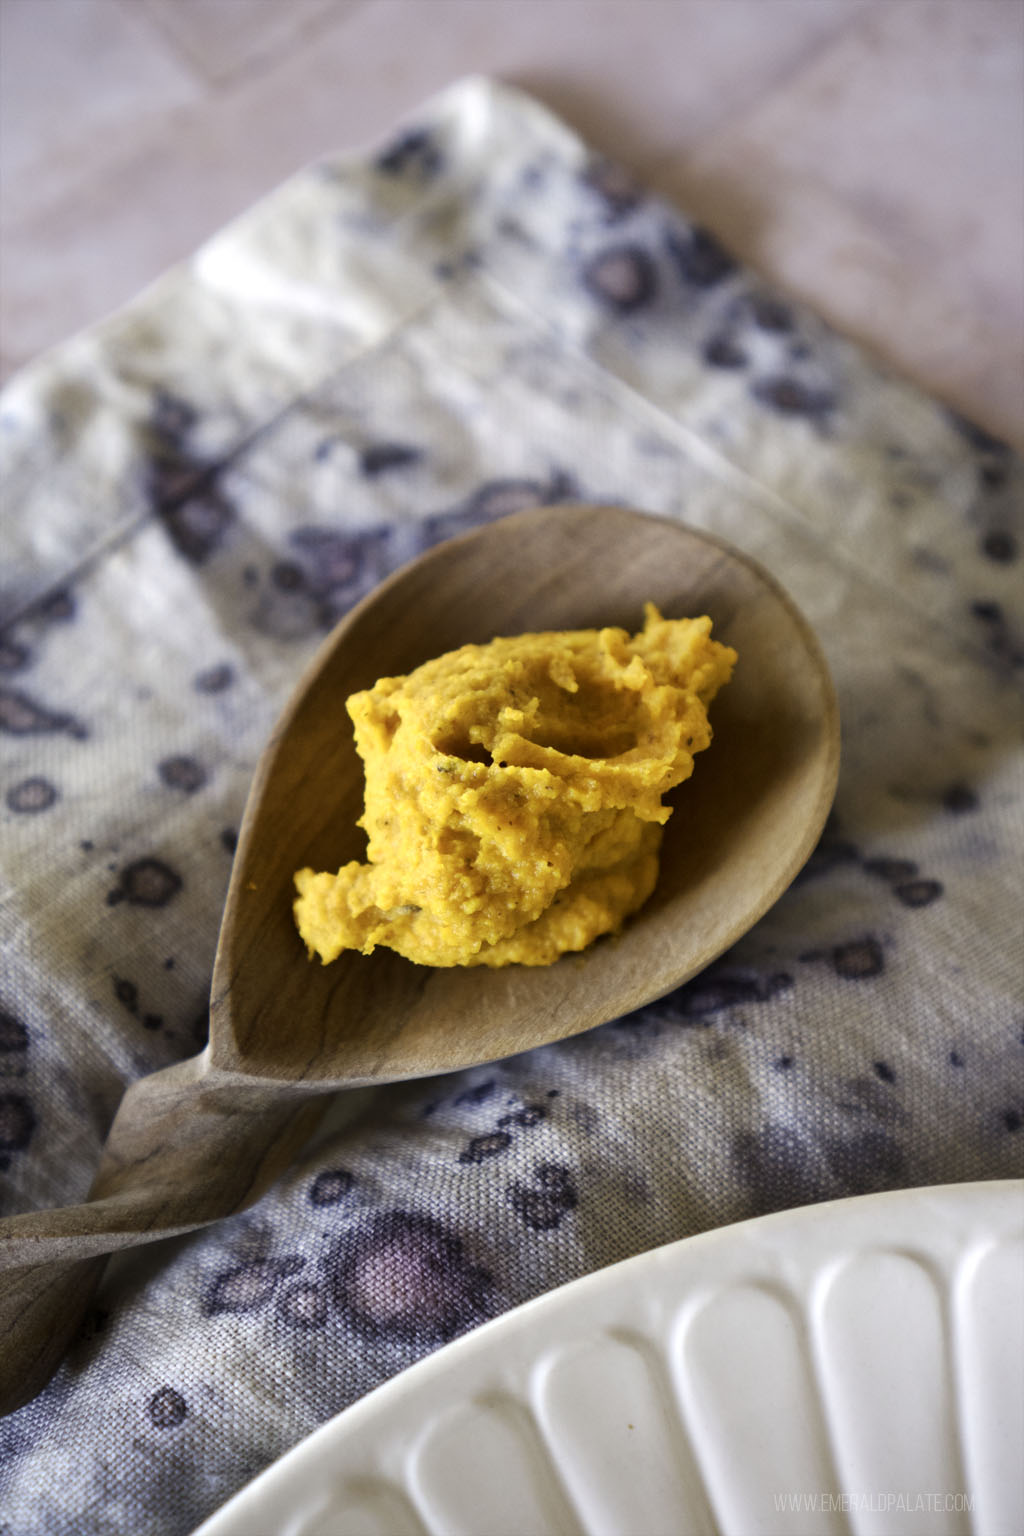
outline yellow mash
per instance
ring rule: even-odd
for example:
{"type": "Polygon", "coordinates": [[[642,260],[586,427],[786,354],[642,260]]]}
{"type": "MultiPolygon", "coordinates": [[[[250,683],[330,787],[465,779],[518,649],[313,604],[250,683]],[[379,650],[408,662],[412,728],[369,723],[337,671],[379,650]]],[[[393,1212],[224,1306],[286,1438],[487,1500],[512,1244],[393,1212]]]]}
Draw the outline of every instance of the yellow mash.
{"type": "Polygon", "coordinates": [[[349,862],[335,874],[298,871],[295,918],[310,953],[329,963],[345,948],[369,953],[382,944],[425,966],[546,964],[618,928],[649,897],[656,880],[662,827],[671,813],[661,796],[692,774],[693,755],[711,743],[707,706],[730,677],[737,653],[711,639],[709,618],[666,620],[648,603],[643,630],[632,639],[622,628],[529,634],[461,648],[422,665],[408,676],[385,678],[347,701],[366,775],[364,827],[368,835],[367,863],[349,862]]]}

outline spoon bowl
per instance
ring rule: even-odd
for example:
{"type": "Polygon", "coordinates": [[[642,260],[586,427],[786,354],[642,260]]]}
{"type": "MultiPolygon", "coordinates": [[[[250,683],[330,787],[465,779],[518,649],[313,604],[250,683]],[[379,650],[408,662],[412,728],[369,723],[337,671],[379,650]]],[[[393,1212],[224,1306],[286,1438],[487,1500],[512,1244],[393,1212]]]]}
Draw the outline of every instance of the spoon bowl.
{"type": "Polygon", "coordinates": [[[434,1074],[494,1059],[583,1031],[649,1002],[694,975],[743,934],[785,889],[812,850],[833,799],[838,763],[838,714],[827,668],[812,632],[784,593],[762,568],[716,539],[674,523],[613,507],[562,506],[531,509],[436,548],[376,590],[337,627],[314,660],[261,759],[242,829],[215,968],[211,1017],[211,1061],[226,1071],[332,1088],[434,1074]],[[301,866],[332,870],[366,852],[360,829],[364,778],[343,704],[349,694],[461,645],[524,632],[620,625],[635,632],[649,598],[669,617],[711,615],[714,637],[735,646],[740,656],[733,680],[711,706],[714,744],[696,760],[693,777],[675,792],[655,895],[619,935],[546,967],[430,969],[381,948],[368,957],[349,951],[327,967],[306,961],[291,916],[292,875],[301,866]]]}
{"type": "Polygon", "coordinates": [[[811,630],[776,582],[755,563],[715,538],[668,521],[611,507],[557,506],[519,513],[438,547],[378,587],[334,630],[308,668],[260,760],[241,831],[215,962],[208,1047],[200,1056],[142,1078],[125,1092],[87,1202],[0,1220],[0,1413],[17,1406],[41,1389],[77,1331],[109,1252],[202,1226],[252,1203],[287,1166],[314,1128],[331,1091],[446,1072],[506,1056],[581,1032],[652,1001],[690,978],[741,937],[780,895],[811,853],[832,803],[838,768],[838,713],[827,666],[811,630]],[[292,919],[293,872],[306,865],[330,871],[362,853],[363,772],[344,705],[349,694],[468,642],[532,631],[640,625],[647,599],[670,617],[710,615],[716,637],[739,651],[736,673],[711,706],[714,744],[698,757],[693,777],[675,791],[655,892],[622,932],[546,967],[430,969],[382,949],[367,957],[349,951],[327,967],[308,961],[292,919]]]}

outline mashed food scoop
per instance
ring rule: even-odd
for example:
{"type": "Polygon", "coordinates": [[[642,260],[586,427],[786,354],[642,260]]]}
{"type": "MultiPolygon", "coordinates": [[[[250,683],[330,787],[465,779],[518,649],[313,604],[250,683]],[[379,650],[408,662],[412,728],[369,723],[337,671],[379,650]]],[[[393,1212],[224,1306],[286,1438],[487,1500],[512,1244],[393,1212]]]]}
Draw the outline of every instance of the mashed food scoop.
{"type": "Polygon", "coordinates": [[[198,1227],[251,1204],[292,1160],[334,1091],[451,1071],[503,1057],[589,1029],[659,997],[698,972],[739,938],[782,894],[813,848],[832,802],[838,769],[838,714],[827,666],[809,627],[774,580],[751,560],[712,537],[664,520],[611,507],[557,506],[517,514],[434,549],[380,586],[333,631],[301,680],[258,765],[240,835],[215,963],[208,1048],[199,1056],[136,1081],[124,1095],[87,1203],[0,1220],[0,1411],[8,1411],[39,1391],[74,1338],[109,1252],[198,1227]],[[736,649],[741,661],[713,708],[714,742],[684,786],[666,830],[656,890],[620,935],[542,967],[439,969],[415,965],[387,949],[346,953],[328,967],[307,961],[292,919],[293,872],[298,868],[333,869],[362,856],[363,772],[343,705],[347,696],[461,645],[530,631],[639,626],[647,600],[669,617],[709,614],[717,638],[736,649]]]}

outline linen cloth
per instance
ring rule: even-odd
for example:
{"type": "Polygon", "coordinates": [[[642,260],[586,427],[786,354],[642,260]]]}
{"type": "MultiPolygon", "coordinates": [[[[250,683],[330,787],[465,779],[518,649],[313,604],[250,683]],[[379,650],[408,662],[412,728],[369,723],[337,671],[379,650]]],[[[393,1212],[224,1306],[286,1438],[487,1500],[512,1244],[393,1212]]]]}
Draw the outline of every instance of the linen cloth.
{"type": "Polygon", "coordinates": [[[202,1046],[211,965],[237,828],[255,760],[302,667],[335,619],[388,572],[438,539],[528,504],[580,499],[633,505],[726,536],[778,576],[815,627],[834,670],[844,725],[842,775],[833,819],[803,875],[755,929],[710,971],[649,1008],[580,1037],[450,1077],[343,1096],[291,1172],[248,1213],[113,1261],[82,1338],[41,1397],[0,1423],[0,1529],[8,1536],[187,1531],[272,1459],[358,1396],[455,1335],[544,1290],[661,1243],[773,1209],[874,1190],[1024,1172],[1024,1005],[1021,984],[1021,465],[1006,447],[909,386],[737,265],[710,234],[640,188],[524,94],[474,78],[449,89],[381,149],[308,168],[120,313],[26,369],[3,395],[2,910],[0,1149],[5,1213],[81,1200],[124,1085],[202,1046]]]}

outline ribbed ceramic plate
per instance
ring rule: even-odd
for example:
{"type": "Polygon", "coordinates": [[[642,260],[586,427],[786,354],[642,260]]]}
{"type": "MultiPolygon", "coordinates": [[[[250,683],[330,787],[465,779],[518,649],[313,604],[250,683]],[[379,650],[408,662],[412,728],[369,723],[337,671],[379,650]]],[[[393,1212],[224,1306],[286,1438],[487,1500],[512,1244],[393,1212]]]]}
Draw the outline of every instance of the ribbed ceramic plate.
{"type": "Polygon", "coordinates": [[[292,1450],[202,1526],[200,1536],[424,1536],[578,1536],[667,1536],[671,1533],[806,1536],[945,1536],[949,1533],[1019,1536],[1024,1523],[1024,1180],[879,1194],[774,1215],[684,1240],[584,1278],[483,1326],[379,1388],[292,1450]]]}

